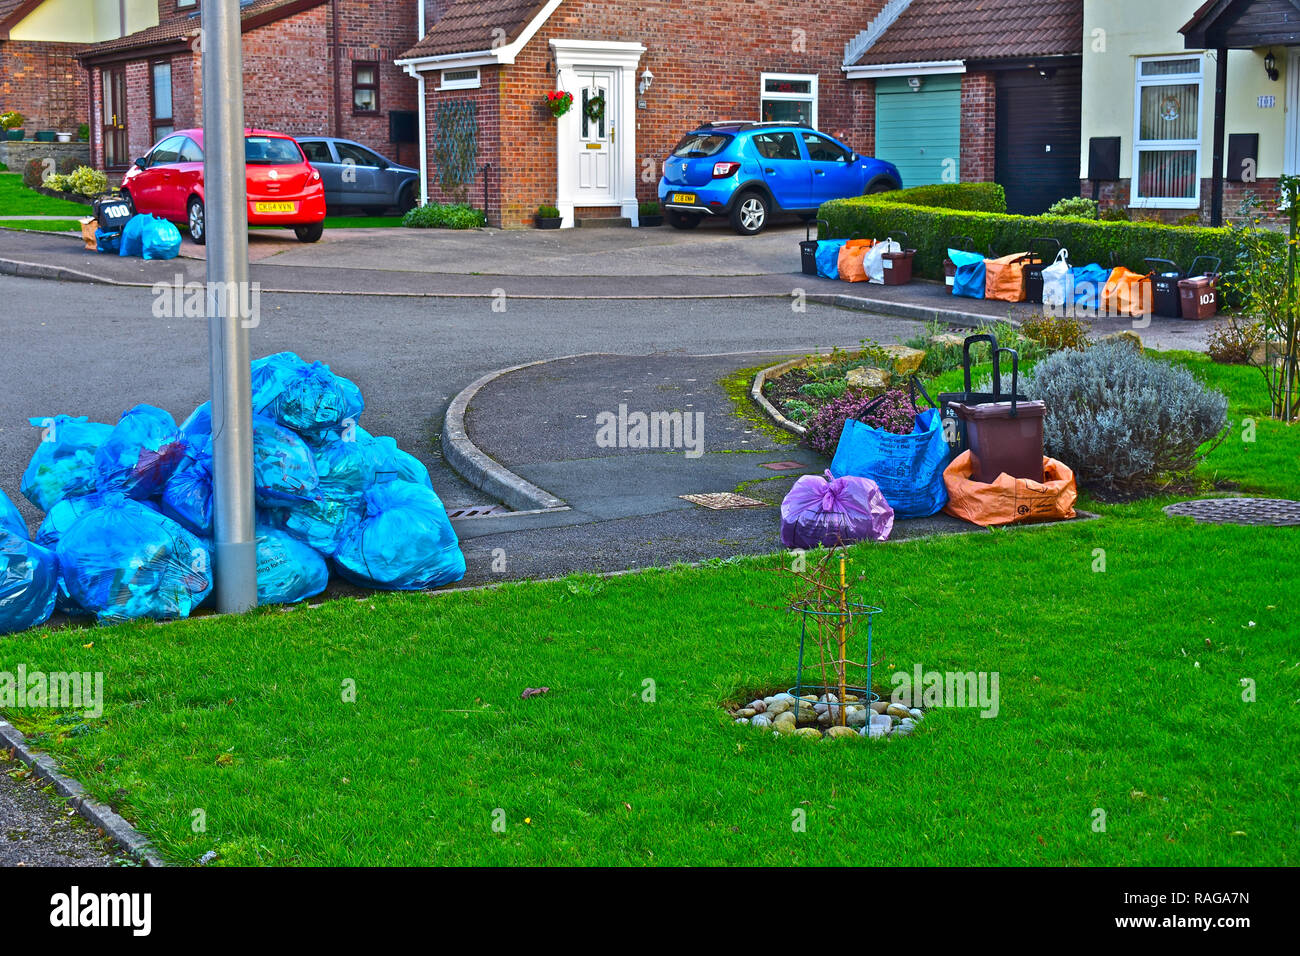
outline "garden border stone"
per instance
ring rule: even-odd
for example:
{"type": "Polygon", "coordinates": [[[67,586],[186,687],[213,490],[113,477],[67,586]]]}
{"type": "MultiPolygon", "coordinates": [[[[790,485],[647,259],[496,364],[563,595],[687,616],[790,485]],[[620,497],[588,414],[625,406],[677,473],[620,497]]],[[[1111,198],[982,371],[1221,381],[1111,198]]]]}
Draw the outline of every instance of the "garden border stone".
{"type": "Polygon", "coordinates": [[[49,782],[79,815],[101,830],[145,866],[154,867],[167,867],[166,863],[154,849],[148,839],[117,813],[88,795],[83,785],[60,771],[56,762],[49,754],[33,751],[28,745],[24,734],[7,721],[0,720],[0,742],[25,764],[42,780],[49,782]]]}

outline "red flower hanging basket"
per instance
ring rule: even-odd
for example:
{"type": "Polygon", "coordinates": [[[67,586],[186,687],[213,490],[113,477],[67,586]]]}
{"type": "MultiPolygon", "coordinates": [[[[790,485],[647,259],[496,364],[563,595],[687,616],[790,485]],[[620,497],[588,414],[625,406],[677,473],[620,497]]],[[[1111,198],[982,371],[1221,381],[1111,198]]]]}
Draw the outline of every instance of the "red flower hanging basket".
{"type": "Polygon", "coordinates": [[[558,118],[568,112],[572,108],[573,98],[570,93],[563,91],[553,91],[546,94],[545,104],[553,118],[558,118]]]}

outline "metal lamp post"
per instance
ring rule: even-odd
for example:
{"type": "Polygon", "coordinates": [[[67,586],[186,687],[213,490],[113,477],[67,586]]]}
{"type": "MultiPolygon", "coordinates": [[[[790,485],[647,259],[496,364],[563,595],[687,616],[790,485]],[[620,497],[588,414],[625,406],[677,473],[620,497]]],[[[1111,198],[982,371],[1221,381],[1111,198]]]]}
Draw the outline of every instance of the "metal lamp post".
{"type": "Polygon", "coordinates": [[[241,612],[257,604],[249,334],[247,320],[240,310],[249,282],[240,7],[239,2],[204,2],[201,13],[207,302],[211,364],[211,409],[213,448],[214,573],[217,608],[220,613],[241,612]]]}

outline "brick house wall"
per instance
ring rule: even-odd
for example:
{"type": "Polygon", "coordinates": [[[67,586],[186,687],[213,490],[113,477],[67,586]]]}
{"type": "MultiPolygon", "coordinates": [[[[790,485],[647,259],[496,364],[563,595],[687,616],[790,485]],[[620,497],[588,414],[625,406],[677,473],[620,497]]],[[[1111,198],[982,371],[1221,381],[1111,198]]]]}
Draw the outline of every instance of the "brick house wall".
{"type": "MultiPolygon", "coordinates": [[[[642,42],[647,48],[637,67],[637,76],[648,67],[656,79],[644,98],[647,108],[637,110],[637,196],[642,202],[655,199],[663,159],[692,125],[708,119],[758,119],[761,72],[818,74],[818,126],[863,153],[874,147],[874,99],[865,88],[875,85],[845,79],[842,68],[845,44],[883,7],[883,0],[864,3],[821,5],[811,17],[808,5],[734,0],[708,0],[691,6],[668,0],[642,0],[633,7],[608,0],[574,0],[561,5],[502,74],[499,84],[500,141],[508,152],[509,176],[495,178],[502,161],[484,152],[481,159],[495,164],[488,221],[508,228],[530,224],[537,206],[557,202],[556,122],[540,107],[545,92],[556,88],[549,41],[553,38],[642,42]]],[[[463,96],[465,91],[434,92],[438,73],[430,72],[425,86],[431,114],[439,97],[463,96]]],[[[603,206],[596,214],[612,215],[611,209],[603,206]]],[[[486,89],[489,69],[482,70],[486,89]]]]}
{"type": "Polygon", "coordinates": [[[987,72],[972,72],[961,75],[960,157],[960,181],[965,182],[991,182],[995,180],[997,104],[995,76],[987,72]]]}
{"type": "MultiPolygon", "coordinates": [[[[1131,180],[1099,181],[1098,204],[1103,213],[1126,210],[1132,220],[1150,220],[1173,224],[1192,215],[1198,217],[1201,225],[1211,221],[1213,179],[1204,177],[1201,181],[1200,209],[1171,209],[1130,207],[1131,180]]],[[[1240,222],[1243,218],[1239,213],[1242,203],[1253,193],[1261,202],[1255,214],[1263,217],[1264,222],[1275,224],[1280,221],[1277,206],[1281,198],[1279,179],[1261,179],[1253,183],[1224,182],[1223,211],[1225,222],[1240,222]]],[[[1085,179],[1080,182],[1080,195],[1086,198],[1093,197],[1093,181],[1085,179]]]]}
{"type": "MultiPolygon", "coordinates": [[[[334,22],[329,2],[263,25],[242,34],[245,124],[298,135],[335,135],[359,141],[401,163],[416,164],[417,144],[393,145],[389,135],[389,111],[417,109],[416,82],[392,63],[412,43],[416,33],[415,6],[403,0],[338,0],[338,45],[334,41],[334,22]],[[378,115],[355,114],[352,108],[353,61],[379,63],[380,91],[378,115]],[[338,50],[337,85],[332,52],[338,50]]],[[[126,61],[128,137],[132,157],[143,154],[153,143],[150,109],[150,63],[159,58],[171,61],[174,128],[202,127],[201,55],[196,51],[173,52],[159,57],[142,48],[138,58],[126,61]]],[[[166,0],[160,0],[160,22],[182,21],[197,28],[198,21],[166,0]]],[[[100,68],[91,67],[89,81],[94,117],[99,115],[102,94],[100,68]]],[[[97,166],[103,167],[103,145],[92,120],[92,158],[97,166]]],[[[78,116],[85,112],[84,97],[78,116]]]]}
{"type": "Polygon", "coordinates": [[[541,139],[529,144],[527,149],[511,149],[507,166],[502,153],[500,110],[503,94],[501,88],[506,71],[499,67],[483,67],[480,71],[481,85],[479,89],[448,91],[435,95],[429,92],[438,84],[438,73],[426,74],[426,132],[428,143],[428,197],[431,202],[444,203],[467,202],[477,208],[484,208],[484,175],[488,182],[486,215],[490,224],[502,221],[502,178],[513,179],[523,171],[535,176],[534,166],[540,163],[539,155],[555,156],[555,132],[553,126],[549,131],[549,140],[541,139]],[[438,108],[440,104],[467,102],[475,103],[477,119],[475,176],[472,182],[458,186],[444,186],[436,158],[444,134],[438,126],[438,108]],[[490,170],[482,171],[483,164],[491,164],[490,170]]]}
{"type": "Polygon", "coordinates": [[[37,130],[75,131],[84,120],[87,107],[88,76],[74,57],[79,45],[48,42],[0,40],[0,111],[16,110],[25,117],[24,127],[29,137],[37,130]]]}

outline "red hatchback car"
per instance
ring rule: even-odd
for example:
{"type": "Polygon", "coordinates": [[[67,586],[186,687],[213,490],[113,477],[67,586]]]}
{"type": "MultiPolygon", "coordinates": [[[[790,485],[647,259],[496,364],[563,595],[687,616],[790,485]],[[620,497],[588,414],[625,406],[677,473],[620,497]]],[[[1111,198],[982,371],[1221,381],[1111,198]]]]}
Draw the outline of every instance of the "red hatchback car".
{"type": "MultiPolygon", "coordinates": [[[[248,217],[249,226],[282,226],[293,228],[300,242],[315,242],[321,238],[326,210],[324,186],[319,172],[310,165],[297,142],[286,134],[262,130],[245,129],[245,146],[248,217]]],[[[191,238],[200,246],[205,240],[203,129],[191,129],[174,132],[160,140],[145,157],[136,160],[124,177],[120,191],[130,197],[134,210],[188,225],[191,238]]]]}

